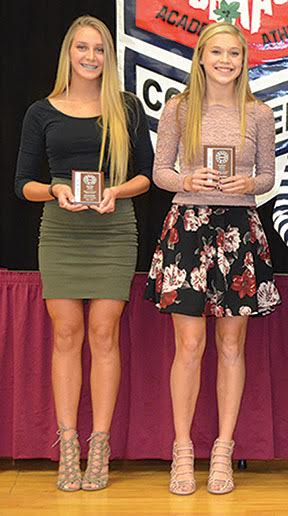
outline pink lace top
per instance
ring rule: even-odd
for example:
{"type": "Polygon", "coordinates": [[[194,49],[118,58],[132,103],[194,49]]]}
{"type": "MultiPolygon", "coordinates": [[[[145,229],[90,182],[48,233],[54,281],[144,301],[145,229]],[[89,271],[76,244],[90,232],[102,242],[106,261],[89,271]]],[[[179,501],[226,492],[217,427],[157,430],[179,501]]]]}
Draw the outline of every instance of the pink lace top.
{"type": "Polygon", "coordinates": [[[204,105],[202,113],[202,145],[234,145],[236,152],[236,161],[235,174],[255,175],[255,188],[253,194],[225,194],[217,190],[207,193],[184,192],[183,185],[184,176],[192,173],[196,169],[204,166],[202,150],[192,164],[188,165],[184,160],[183,136],[187,110],[187,105],[182,101],[177,118],[178,97],[174,97],[168,101],[161,116],[158,128],[158,135],[153,174],[153,179],[157,186],[168,191],[177,192],[172,201],[181,204],[210,205],[232,205],[255,206],[255,194],[262,194],[273,188],[275,172],[275,136],[274,117],[271,108],[264,104],[255,102],[248,105],[246,119],[246,136],[244,146],[241,150],[240,123],[240,117],[237,108],[224,106],[219,104],[209,106],[204,105]],[[174,169],[177,156],[179,156],[179,172],[174,169]]]}

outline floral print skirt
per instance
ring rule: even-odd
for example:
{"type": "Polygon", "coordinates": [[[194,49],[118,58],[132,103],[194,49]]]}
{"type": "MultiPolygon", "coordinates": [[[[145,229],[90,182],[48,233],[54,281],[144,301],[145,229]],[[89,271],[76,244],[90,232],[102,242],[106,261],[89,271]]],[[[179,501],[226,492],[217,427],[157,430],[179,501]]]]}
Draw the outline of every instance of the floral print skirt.
{"type": "Polygon", "coordinates": [[[268,244],[261,222],[255,208],[239,206],[186,206],[173,204],[164,221],[162,232],[154,253],[145,292],[145,298],[153,300],[161,312],[179,313],[194,316],[213,316],[217,317],[247,315],[265,315],[273,311],[280,302],[280,296],[274,281],[272,266],[268,244]]]}

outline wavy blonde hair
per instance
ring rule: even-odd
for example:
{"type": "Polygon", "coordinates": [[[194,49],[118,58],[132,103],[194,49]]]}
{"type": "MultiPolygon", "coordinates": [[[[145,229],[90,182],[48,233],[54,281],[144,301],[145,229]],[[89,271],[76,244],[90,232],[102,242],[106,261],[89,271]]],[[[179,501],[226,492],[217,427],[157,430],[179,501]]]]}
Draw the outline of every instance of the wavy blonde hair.
{"type": "Polygon", "coordinates": [[[248,48],[246,40],[238,27],[226,22],[209,24],[201,34],[194,51],[189,82],[184,92],[179,95],[179,107],[182,101],[187,101],[187,115],[184,136],[185,161],[191,162],[200,148],[201,140],[201,128],[202,106],[206,88],[206,79],[204,70],[201,64],[200,64],[204,49],[209,39],[218,34],[229,34],[237,37],[242,45],[243,57],[242,69],[240,74],[236,81],[236,87],[240,112],[240,120],[241,144],[243,145],[245,136],[246,126],[246,102],[257,101],[250,89],[248,81],[248,48]]]}
{"type": "Polygon", "coordinates": [[[55,84],[53,89],[47,98],[52,98],[65,92],[69,96],[69,87],[71,79],[70,50],[73,39],[76,33],[79,28],[91,27],[100,33],[102,39],[104,52],[104,62],[101,86],[101,108],[102,112],[100,122],[102,129],[102,139],[99,164],[99,171],[102,167],[108,138],[109,135],[108,154],[107,161],[110,160],[110,185],[117,185],[122,183],[127,179],[127,174],[129,155],[129,135],[127,125],[127,111],[124,103],[123,94],[121,93],[117,69],[115,52],[112,37],[108,29],[104,23],[98,19],[92,16],[86,15],[77,18],[70,26],[64,38],[61,48],[55,84]]]}

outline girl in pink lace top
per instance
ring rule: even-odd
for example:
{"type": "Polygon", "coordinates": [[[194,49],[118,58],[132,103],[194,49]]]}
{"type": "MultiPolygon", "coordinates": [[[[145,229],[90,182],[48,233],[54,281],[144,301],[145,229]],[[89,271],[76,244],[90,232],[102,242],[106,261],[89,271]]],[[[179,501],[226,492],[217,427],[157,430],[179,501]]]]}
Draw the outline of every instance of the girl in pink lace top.
{"type": "Polygon", "coordinates": [[[247,44],[240,30],[236,26],[223,22],[209,25],[201,34],[194,52],[190,81],[184,93],[176,96],[167,103],[160,119],[153,179],[160,188],[175,192],[171,208],[167,214],[153,258],[146,289],[146,297],[153,300],[160,311],[172,314],[175,335],[176,351],[171,373],[171,390],[175,431],[170,486],[170,492],[177,494],[192,494],[196,489],[193,466],[194,454],[190,433],[200,385],[201,361],[205,347],[206,331],[206,316],[216,316],[216,343],[218,354],[217,392],[219,416],[219,434],[212,448],[208,486],[208,491],[216,495],[234,490],[231,461],[234,444],[233,437],[245,381],[244,348],[249,315],[265,315],[273,311],[281,299],[273,280],[271,260],[267,241],[255,207],[255,194],[263,193],[272,188],[274,180],[274,145],[275,135],[273,114],[270,108],[254,98],[248,84],[248,67],[247,44]],[[234,173],[225,177],[221,171],[204,166],[204,146],[218,146],[215,159],[227,159],[224,147],[228,148],[232,160],[235,153],[234,173]],[[179,172],[174,168],[179,155],[179,172]]]}

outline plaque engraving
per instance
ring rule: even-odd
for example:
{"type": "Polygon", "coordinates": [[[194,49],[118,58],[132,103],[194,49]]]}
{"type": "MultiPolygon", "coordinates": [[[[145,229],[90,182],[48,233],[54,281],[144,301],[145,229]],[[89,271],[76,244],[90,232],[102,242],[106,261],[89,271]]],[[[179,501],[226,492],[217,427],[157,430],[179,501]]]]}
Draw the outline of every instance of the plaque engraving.
{"type": "Polygon", "coordinates": [[[72,191],[75,199],[74,203],[85,204],[87,205],[92,204],[100,204],[103,196],[104,184],[104,175],[102,171],[88,171],[72,170],[72,191]]]}
{"type": "Polygon", "coordinates": [[[220,175],[220,178],[223,178],[231,176],[235,174],[235,146],[222,146],[204,145],[204,166],[218,171],[220,175]]]}

